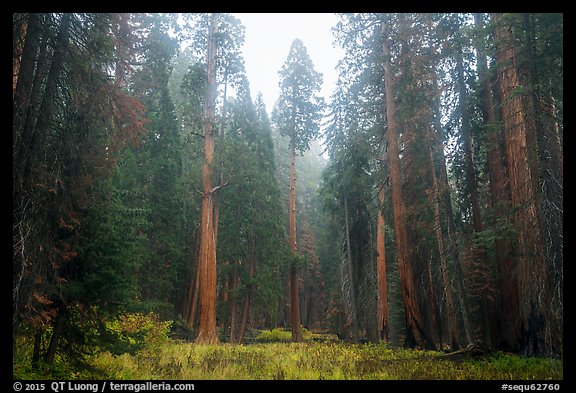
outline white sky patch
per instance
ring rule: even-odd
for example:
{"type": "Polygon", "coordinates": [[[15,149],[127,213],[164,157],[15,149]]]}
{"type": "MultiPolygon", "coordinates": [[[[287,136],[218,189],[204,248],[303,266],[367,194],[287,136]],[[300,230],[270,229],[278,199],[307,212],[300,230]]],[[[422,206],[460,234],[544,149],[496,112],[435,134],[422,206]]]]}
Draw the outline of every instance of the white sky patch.
{"type": "Polygon", "coordinates": [[[320,95],[324,97],[327,103],[336,86],[338,74],[336,68],[337,63],[343,56],[344,52],[341,48],[332,46],[334,40],[331,30],[339,20],[335,14],[319,13],[258,13],[254,14],[238,13],[233,15],[240,20],[246,29],[243,51],[247,76],[250,83],[250,88],[253,99],[261,91],[268,112],[271,112],[280,92],[279,85],[279,72],[287,57],[292,41],[297,38],[301,39],[307,49],[314,66],[315,70],[323,74],[323,83],[320,95]]]}

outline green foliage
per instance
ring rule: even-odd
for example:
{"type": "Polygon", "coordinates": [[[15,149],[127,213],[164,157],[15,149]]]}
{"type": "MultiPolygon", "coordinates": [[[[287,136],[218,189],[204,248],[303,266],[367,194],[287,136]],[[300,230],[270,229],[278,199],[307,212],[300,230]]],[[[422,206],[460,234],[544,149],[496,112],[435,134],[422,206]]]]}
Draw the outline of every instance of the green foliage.
{"type": "Polygon", "coordinates": [[[172,321],[163,321],[156,315],[152,313],[149,314],[135,313],[123,314],[106,324],[106,329],[111,333],[116,336],[116,340],[113,350],[115,355],[126,353],[134,354],[141,350],[154,351],[167,343],[169,339],[168,335],[172,324],[172,321]]]}
{"type": "Polygon", "coordinates": [[[296,38],[292,44],[287,58],[280,72],[280,95],[279,102],[273,113],[273,120],[276,124],[281,134],[290,137],[290,143],[294,144],[295,150],[301,153],[308,150],[311,141],[317,138],[324,105],[322,98],[316,95],[322,85],[322,75],[314,70],[312,62],[302,41],[296,38]]]}
{"type": "MultiPolygon", "coordinates": [[[[281,342],[288,343],[292,341],[292,334],[291,330],[276,328],[274,329],[261,331],[256,337],[256,341],[261,342],[270,342],[268,343],[277,342],[281,342]]],[[[301,327],[304,341],[309,341],[314,339],[315,335],[307,329],[305,327],[301,327]]]]}

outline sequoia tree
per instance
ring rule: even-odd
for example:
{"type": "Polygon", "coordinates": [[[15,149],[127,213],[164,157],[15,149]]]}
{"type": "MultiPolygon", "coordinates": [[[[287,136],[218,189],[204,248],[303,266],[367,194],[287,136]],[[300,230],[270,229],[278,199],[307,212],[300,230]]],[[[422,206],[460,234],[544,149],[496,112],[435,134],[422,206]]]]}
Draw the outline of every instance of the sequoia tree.
{"type": "MultiPolygon", "coordinates": [[[[404,306],[406,326],[408,331],[407,343],[414,343],[419,346],[425,347],[434,346],[424,325],[423,317],[417,297],[416,288],[406,222],[406,209],[403,197],[399,140],[400,133],[397,121],[396,114],[394,79],[394,73],[391,63],[391,37],[390,21],[383,19],[381,26],[384,38],[383,51],[384,75],[386,103],[385,109],[387,122],[388,144],[388,154],[390,170],[391,193],[395,233],[396,249],[402,292],[402,301],[404,306]]],[[[403,18],[399,19],[400,28],[405,28],[406,22],[403,18]]]]}
{"type": "MultiPolygon", "coordinates": [[[[518,314],[517,325],[520,335],[520,350],[528,355],[548,355],[560,353],[562,304],[554,294],[562,282],[561,243],[561,217],[563,212],[562,191],[562,153],[556,117],[551,104],[554,98],[544,94],[542,87],[548,83],[542,68],[537,66],[534,59],[526,60],[526,54],[536,54],[535,37],[535,26],[530,17],[521,24],[517,15],[509,14],[494,14],[496,45],[496,60],[502,107],[502,118],[511,198],[512,222],[516,231],[517,263],[514,269],[518,275],[518,314]]],[[[549,67],[558,69],[558,64],[549,64],[549,67]]]]}
{"type": "Polygon", "coordinates": [[[279,73],[281,77],[280,86],[281,91],[279,100],[273,114],[273,118],[282,135],[289,137],[290,161],[289,229],[289,244],[292,256],[290,267],[291,310],[292,340],[296,342],[302,341],[302,333],[300,327],[300,320],[296,256],[297,251],[296,228],[296,170],[295,163],[297,151],[301,153],[309,148],[310,141],[318,136],[323,105],[322,99],[316,95],[320,89],[322,81],[322,75],[314,70],[313,64],[302,41],[296,38],[292,44],[287,59],[279,73]]]}
{"type": "Polygon", "coordinates": [[[207,79],[208,85],[204,105],[204,157],[202,165],[202,211],[201,216],[199,270],[200,302],[200,318],[198,335],[196,339],[198,343],[214,343],[218,342],[216,327],[216,249],[213,216],[213,208],[214,194],[220,186],[213,187],[213,170],[215,135],[215,116],[216,86],[215,72],[216,60],[216,46],[214,36],[216,32],[217,20],[217,14],[211,14],[207,44],[207,79]]]}

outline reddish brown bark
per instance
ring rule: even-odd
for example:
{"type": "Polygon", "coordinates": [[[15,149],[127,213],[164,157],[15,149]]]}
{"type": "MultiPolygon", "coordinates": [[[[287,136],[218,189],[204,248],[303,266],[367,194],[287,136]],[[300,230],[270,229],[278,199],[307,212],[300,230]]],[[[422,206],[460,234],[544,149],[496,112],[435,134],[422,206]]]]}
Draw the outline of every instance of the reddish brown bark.
{"type": "Polygon", "coordinates": [[[202,206],[200,236],[201,241],[199,258],[200,294],[200,311],[199,332],[195,342],[207,344],[218,343],[218,338],[216,328],[216,249],[213,216],[213,195],[218,190],[213,189],[212,177],[213,173],[214,147],[215,140],[214,127],[216,88],[215,61],[216,51],[214,35],[216,28],[216,15],[212,13],[208,37],[207,64],[208,88],[204,111],[204,158],[202,166],[202,206]]]}
{"type": "Polygon", "coordinates": [[[387,23],[383,21],[382,30],[385,40],[383,47],[386,103],[386,109],[390,171],[392,206],[394,221],[396,248],[400,277],[402,296],[402,301],[404,306],[406,326],[408,331],[407,343],[414,339],[416,345],[423,347],[433,347],[433,343],[426,334],[420,309],[416,297],[416,291],[410,256],[406,223],[406,217],[402,191],[399,148],[398,143],[398,126],[396,120],[396,110],[394,100],[394,84],[390,56],[390,41],[387,23]]]}
{"type": "Polygon", "coordinates": [[[378,194],[379,204],[377,219],[377,284],[378,292],[377,315],[377,329],[380,339],[388,340],[388,310],[387,287],[386,261],[385,250],[385,224],[383,211],[385,199],[384,184],[382,184],[378,194]]]}
{"type": "Polygon", "coordinates": [[[545,354],[558,349],[550,342],[551,334],[549,322],[553,319],[549,316],[550,300],[548,273],[543,247],[542,229],[538,209],[538,174],[536,170],[538,163],[536,149],[534,118],[529,112],[522,87],[522,78],[519,72],[516,43],[513,36],[513,24],[500,14],[496,14],[494,18],[496,25],[495,31],[497,44],[496,59],[498,67],[498,80],[502,97],[502,117],[504,129],[511,197],[513,223],[517,234],[518,286],[518,295],[519,299],[518,310],[519,317],[518,324],[521,335],[521,350],[528,355],[545,354]]]}
{"type": "MultiPolygon", "coordinates": [[[[530,88],[524,98],[528,118],[527,133],[528,141],[536,140],[536,144],[532,143],[528,147],[529,160],[532,164],[531,169],[534,175],[534,187],[537,198],[537,209],[541,232],[543,258],[548,277],[540,279],[546,279],[547,315],[545,330],[545,353],[557,355],[560,351],[562,340],[563,310],[563,154],[559,131],[559,126],[553,93],[546,88],[547,72],[542,70],[536,61],[529,61],[523,64],[521,75],[523,82],[530,88]]],[[[534,14],[524,13],[522,17],[522,29],[525,35],[523,49],[528,59],[537,59],[539,48],[549,45],[548,41],[556,39],[542,37],[541,31],[545,29],[539,22],[540,17],[534,14]]]]}
{"type": "Polygon", "coordinates": [[[187,293],[187,299],[184,317],[189,327],[193,327],[196,320],[196,314],[198,299],[199,276],[198,267],[199,269],[197,257],[199,253],[199,248],[200,244],[199,237],[199,230],[195,229],[193,236],[193,246],[189,257],[191,266],[193,266],[187,293]]]}
{"type": "MultiPolygon", "coordinates": [[[[491,203],[496,217],[505,217],[510,208],[510,193],[507,187],[507,177],[502,155],[500,144],[503,137],[496,118],[494,99],[488,74],[487,58],[483,47],[480,43],[477,48],[478,54],[478,72],[481,88],[481,108],[484,121],[484,125],[487,129],[489,145],[487,155],[491,203]]],[[[498,317],[500,325],[497,338],[497,346],[510,349],[517,348],[519,343],[519,330],[515,324],[518,318],[517,311],[518,294],[517,289],[518,285],[514,259],[512,255],[512,246],[509,239],[496,238],[494,245],[496,261],[499,273],[498,286],[500,291],[498,317]]],[[[476,25],[482,25],[480,14],[474,14],[476,25]]]]}
{"type": "Polygon", "coordinates": [[[193,326],[196,318],[197,309],[199,293],[199,280],[200,282],[199,266],[197,266],[196,271],[194,275],[194,279],[190,283],[188,295],[188,312],[186,316],[188,326],[193,326]]]}

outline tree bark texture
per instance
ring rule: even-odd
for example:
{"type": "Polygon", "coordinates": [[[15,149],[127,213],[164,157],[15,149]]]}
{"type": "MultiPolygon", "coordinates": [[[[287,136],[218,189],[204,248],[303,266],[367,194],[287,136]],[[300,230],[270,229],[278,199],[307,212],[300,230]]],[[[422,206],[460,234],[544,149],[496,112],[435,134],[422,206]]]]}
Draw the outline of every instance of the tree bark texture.
{"type": "Polygon", "coordinates": [[[396,120],[394,97],[394,86],[390,55],[390,41],[387,23],[383,21],[382,30],[385,40],[383,47],[386,108],[390,171],[392,202],[395,232],[396,248],[401,285],[402,301],[404,307],[407,332],[407,341],[409,345],[412,338],[417,345],[423,347],[433,347],[433,343],[427,335],[416,296],[416,291],[409,250],[404,203],[402,193],[402,187],[400,167],[400,159],[398,143],[398,128],[396,120]]]}
{"type": "MultiPolygon", "coordinates": [[[[502,159],[503,153],[500,145],[503,138],[502,132],[498,125],[493,94],[488,73],[487,57],[483,45],[479,44],[477,48],[478,75],[481,88],[481,108],[484,121],[484,125],[487,129],[489,146],[487,154],[490,189],[491,206],[496,217],[506,217],[510,208],[510,192],[507,186],[508,182],[505,166],[502,159]]],[[[511,240],[498,237],[494,242],[496,262],[498,269],[498,287],[500,292],[498,310],[498,318],[499,326],[495,344],[499,347],[511,350],[518,347],[519,341],[519,330],[515,324],[518,319],[516,303],[518,302],[517,286],[517,274],[511,240]]],[[[476,25],[481,26],[481,14],[474,14],[476,25]]]]}
{"type": "Polygon", "coordinates": [[[217,16],[212,13],[208,35],[207,64],[208,87],[204,110],[204,158],[202,166],[202,187],[201,240],[199,260],[200,292],[200,311],[199,332],[195,342],[206,344],[218,343],[216,327],[216,249],[213,216],[213,198],[214,194],[212,177],[213,173],[214,148],[215,140],[214,126],[216,91],[216,76],[215,63],[216,49],[214,36],[216,29],[217,16]]]}
{"type": "Polygon", "coordinates": [[[559,343],[555,342],[553,320],[550,310],[551,301],[548,272],[542,235],[542,225],[539,215],[539,187],[537,151],[537,139],[535,135],[534,118],[526,104],[527,99],[518,63],[517,44],[514,39],[513,25],[506,15],[496,14],[494,18],[496,25],[496,41],[497,45],[496,60],[498,67],[498,80],[502,97],[502,118],[505,132],[506,152],[510,185],[513,223],[517,234],[518,282],[519,303],[517,304],[519,317],[518,324],[521,336],[520,349],[525,355],[546,355],[559,352],[559,343]]]}
{"type": "Polygon", "coordinates": [[[378,292],[377,315],[377,329],[380,339],[387,341],[388,339],[388,310],[387,287],[386,259],[385,250],[385,223],[383,210],[385,201],[384,184],[382,183],[378,194],[379,204],[377,219],[377,288],[378,292]]]}

